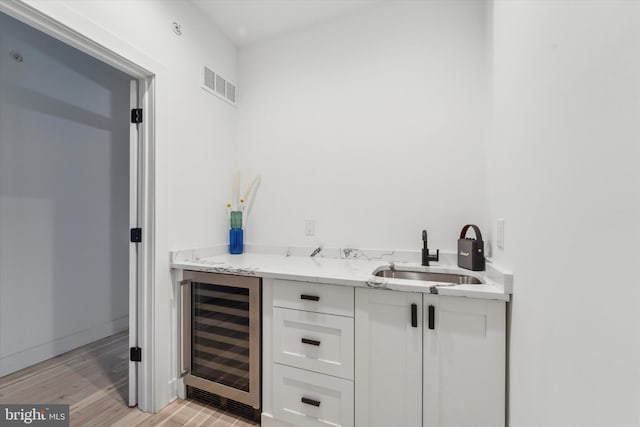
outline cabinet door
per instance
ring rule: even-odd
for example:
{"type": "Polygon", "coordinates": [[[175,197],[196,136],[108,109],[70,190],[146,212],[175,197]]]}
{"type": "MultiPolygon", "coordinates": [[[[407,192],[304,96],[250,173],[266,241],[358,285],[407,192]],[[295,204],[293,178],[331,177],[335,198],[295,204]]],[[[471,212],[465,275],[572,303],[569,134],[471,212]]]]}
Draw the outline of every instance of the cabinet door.
{"type": "Polygon", "coordinates": [[[355,312],[355,423],[357,427],[410,427],[421,426],[422,420],[422,295],[417,293],[358,288],[356,289],[355,312]]]}
{"type": "Polygon", "coordinates": [[[423,411],[424,427],[500,427],[505,425],[505,303],[500,301],[429,295],[424,295],[424,374],[423,411]],[[433,314],[430,323],[430,309],[433,314]]]}

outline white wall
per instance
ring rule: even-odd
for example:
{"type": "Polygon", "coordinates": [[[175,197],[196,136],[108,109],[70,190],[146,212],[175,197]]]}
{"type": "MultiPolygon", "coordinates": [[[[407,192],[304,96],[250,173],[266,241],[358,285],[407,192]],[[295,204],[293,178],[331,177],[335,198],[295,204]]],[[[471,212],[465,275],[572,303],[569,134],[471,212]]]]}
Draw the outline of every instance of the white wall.
{"type": "Polygon", "coordinates": [[[226,210],[224,206],[235,165],[234,161],[235,109],[200,89],[200,75],[203,64],[207,64],[231,81],[236,81],[236,51],[233,45],[187,2],[165,0],[82,1],[64,0],[25,0],[26,4],[153,73],[157,92],[156,116],[155,207],[156,242],[152,250],[154,257],[154,293],[150,309],[140,314],[152,318],[153,338],[142,351],[152,356],[151,364],[154,374],[151,378],[143,378],[149,389],[146,399],[139,402],[141,408],[150,411],[159,410],[175,397],[175,356],[172,352],[172,344],[175,340],[175,308],[174,289],[171,284],[168,253],[170,249],[210,246],[226,242],[226,210]],[[171,31],[174,20],[182,24],[183,36],[177,36],[171,31]]]}
{"type": "MultiPolygon", "coordinates": [[[[236,79],[236,49],[200,12],[187,2],[148,0],[117,1],[99,0],[87,2],[67,1],[53,1],[80,15],[90,30],[90,35],[102,42],[99,31],[108,31],[109,35],[124,41],[129,46],[126,50],[112,43],[116,52],[127,57],[135,58],[141,53],[161,65],[163,73],[158,104],[167,115],[160,119],[160,143],[165,145],[169,159],[167,180],[168,198],[166,208],[168,212],[168,227],[158,232],[167,233],[171,249],[204,247],[226,242],[226,194],[235,170],[234,149],[236,122],[236,109],[201,88],[203,66],[207,65],[233,83],[236,79]],[[172,25],[173,21],[181,23],[183,36],[173,34],[172,25]],[[218,194],[218,189],[224,189],[225,194],[218,194]]],[[[33,5],[47,11],[46,4],[49,0],[35,1],[33,5]]]]}
{"type": "Polygon", "coordinates": [[[130,77],[5,15],[0,14],[0,376],[4,375],[119,331],[128,328],[129,129],[128,121],[130,77]],[[23,55],[23,62],[19,63],[9,58],[12,50],[23,55]]]}
{"type": "Polygon", "coordinates": [[[341,247],[421,249],[421,229],[429,229],[430,248],[454,251],[458,234],[464,223],[473,222],[482,226],[485,221],[484,146],[488,112],[485,1],[399,1],[380,4],[363,12],[242,48],[239,53],[239,78],[238,159],[245,178],[261,173],[263,180],[246,235],[248,243],[310,246],[318,243],[341,247]],[[316,238],[304,237],[304,219],[317,220],[316,238]]]}
{"type": "Polygon", "coordinates": [[[518,1],[496,1],[494,5],[494,53],[495,137],[489,151],[488,186],[493,217],[506,218],[505,252],[495,252],[496,260],[513,269],[515,276],[511,340],[510,427],[618,426],[625,427],[640,426],[640,289],[636,275],[639,258],[637,245],[640,240],[640,167],[640,126],[640,3],[624,1],[518,1]]]}

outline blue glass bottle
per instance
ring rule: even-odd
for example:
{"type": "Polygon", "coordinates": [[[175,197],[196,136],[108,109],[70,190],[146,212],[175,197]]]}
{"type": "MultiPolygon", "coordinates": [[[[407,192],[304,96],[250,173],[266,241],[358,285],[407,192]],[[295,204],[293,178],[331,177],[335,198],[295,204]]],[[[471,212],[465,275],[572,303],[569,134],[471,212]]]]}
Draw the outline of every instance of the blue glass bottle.
{"type": "Polygon", "coordinates": [[[230,254],[243,254],[243,229],[229,229],[229,250],[230,254]]]}

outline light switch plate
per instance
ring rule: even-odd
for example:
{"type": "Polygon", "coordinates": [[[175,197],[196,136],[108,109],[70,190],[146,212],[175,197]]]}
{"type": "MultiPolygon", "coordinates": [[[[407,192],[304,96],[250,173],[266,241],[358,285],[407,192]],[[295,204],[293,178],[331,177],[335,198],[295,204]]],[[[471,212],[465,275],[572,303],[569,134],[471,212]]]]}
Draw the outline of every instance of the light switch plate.
{"type": "Polygon", "coordinates": [[[496,232],[497,236],[496,237],[496,244],[498,248],[503,249],[504,249],[505,229],[505,221],[502,217],[497,220],[496,232]]]}

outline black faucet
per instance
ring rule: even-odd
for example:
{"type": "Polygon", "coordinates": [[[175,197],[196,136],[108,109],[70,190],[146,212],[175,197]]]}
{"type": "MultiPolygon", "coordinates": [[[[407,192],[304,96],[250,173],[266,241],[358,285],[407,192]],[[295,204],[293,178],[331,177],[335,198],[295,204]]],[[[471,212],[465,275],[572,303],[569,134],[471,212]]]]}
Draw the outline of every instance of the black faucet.
{"type": "Polygon", "coordinates": [[[423,229],[422,234],[423,245],[422,252],[422,266],[429,266],[429,261],[439,262],[439,249],[436,250],[436,255],[430,255],[429,252],[427,240],[427,231],[423,229]]]}

